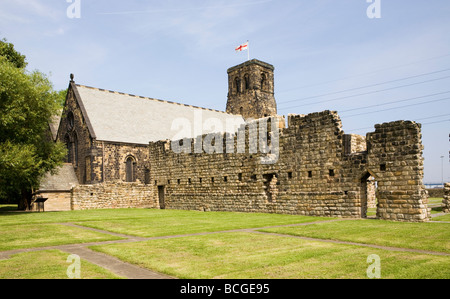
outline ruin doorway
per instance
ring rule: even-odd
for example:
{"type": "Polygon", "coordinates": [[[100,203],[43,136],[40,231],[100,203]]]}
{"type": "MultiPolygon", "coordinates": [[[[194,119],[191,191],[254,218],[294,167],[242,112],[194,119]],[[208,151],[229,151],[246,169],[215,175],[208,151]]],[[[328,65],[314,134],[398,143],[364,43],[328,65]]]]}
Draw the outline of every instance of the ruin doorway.
{"type": "Polygon", "coordinates": [[[378,206],[376,197],[377,183],[376,179],[368,172],[361,177],[361,191],[360,195],[361,205],[361,210],[360,212],[361,218],[375,218],[373,215],[378,206]]]}
{"type": "Polygon", "coordinates": [[[158,186],[158,193],[159,203],[160,209],[165,209],[165,187],[163,186],[158,186]]]}

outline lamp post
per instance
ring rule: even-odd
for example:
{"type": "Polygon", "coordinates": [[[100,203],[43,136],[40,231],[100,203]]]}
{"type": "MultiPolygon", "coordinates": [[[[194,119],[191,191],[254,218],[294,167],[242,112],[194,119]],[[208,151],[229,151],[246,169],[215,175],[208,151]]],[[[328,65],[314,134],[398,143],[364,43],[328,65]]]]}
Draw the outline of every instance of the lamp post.
{"type": "Polygon", "coordinates": [[[441,182],[444,187],[444,178],[443,180],[444,174],[444,156],[439,157],[441,158],[441,182]]]}

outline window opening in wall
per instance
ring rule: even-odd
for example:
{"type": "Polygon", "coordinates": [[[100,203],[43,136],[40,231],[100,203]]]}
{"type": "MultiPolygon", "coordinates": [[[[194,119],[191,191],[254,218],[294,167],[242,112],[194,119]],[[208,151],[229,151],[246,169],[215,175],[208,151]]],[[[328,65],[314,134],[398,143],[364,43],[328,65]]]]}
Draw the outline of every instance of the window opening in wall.
{"type": "Polygon", "coordinates": [[[380,164],[380,171],[386,171],[386,164],[380,164]]]}
{"type": "Polygon", "coordinates": [[[243,107],[240,107],[240,115],[243,115],[243,107]]]}
{"type": "Polygon", "coordinates": [[[189,184],[193,183],[191,182],[191,178],[188,178],[188,184],[189,184]]]}
{"type": "Polygon", "coordinates": [[[199,178],[199,182],[202,183],[202,178],[199,178]]]}
{"type": "Polygon", "coordinates": [[[74,157],[74,163],[77,168],[78,165],[78,139],[76,134],[74,132],[73,141],[74,157]]]}
{"type": "Polygon", "coordinates": [[[292,172],[288,172],[288,179],[292,179],[293,173],[292,172]]]}
{"type": "Polygon", "coordinates": [[[227,182],[228,180],[227,176],[224,176],[224,182],[227,182]]]}
{"type": "Polygon", "coordinates": [[[330,177],[334,177],[335,176],[335,172],[334,169],[329,169],[329,175],[330,177]]]}
{"type": "Polygon", "coordinates": [[[242,173],[239,173],[238,176],[238,181],[242,182],[242,173]]]}
{"type": "Polygon", "coordinates": [[[180,186],[181,181],[179,178],[177,181],[178,186],[179,184],[180,186]]]}
{"type": "Polygon", "coordinates": [[[135,162],[134,158],[130,156],[126,160],[126,182],[134,182],[135,180],[135,162]]]}
{"type": "Polygon", "coordinates": [[[211,182],[214,183],[214,177],[211,177],[211,182]]]}
{"type": "Polygon", "coordinates": [[[312,171],[308,171],[308,177],[311,178],[312,178],[312,171]]]}
{"type": "Polygon", "coordinates": [[[147,167],[145,170],[144,183],[146,184],[150,184],[150,171],[147,167]]]}
{"type": "Polygon", "coordinates": [[[361,178],[361,190],[360,194],[361,206],[361,218],[366,218],[371,215],[376,213],[378,209],[378,202],[376,197],[378,184],[374,177],[368,172],[361,178]]]}
{"type": "Polygon", "coordinates": [[[251,178],[251,180],[256,181],[257,181],[257,175],[252,175],[251,178]]]}
{"type": "Polygon", "coordinates": [[[168,185],[170,185],[171,181],[169,179],[168,181],[168,185]]]}
{"type": "Polygon", "coordinates": [[[278,192],[278,181],[277,174],[275,173],[271,173],[267,174],[263,174],[263,181],[266,194],[268,202],[272,202],[276,201],[277,196],[278,192]]]}
{"type": "Polygon", "coordinates": [[[245,75],[244,79],[245,83],[245,90],[249,90],[250,88],[250,84],[248,75],[245,75]]]}

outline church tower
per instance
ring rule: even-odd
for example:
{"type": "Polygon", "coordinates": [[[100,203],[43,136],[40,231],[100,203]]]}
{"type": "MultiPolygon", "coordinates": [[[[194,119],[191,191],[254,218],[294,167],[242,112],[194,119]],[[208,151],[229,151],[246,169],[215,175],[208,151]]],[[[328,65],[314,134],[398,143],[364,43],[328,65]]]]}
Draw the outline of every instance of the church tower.
{"type": "Polygon", "coordinates": [[[277,111],[276,102],[274,96],[274,67],[267,63],[254,59],[228,69],[228,79],[229,83],[228,98],[226,112],[232,114],[242,115],[246,120],[251,119],[255,119],[277,115],[277,111]]]}

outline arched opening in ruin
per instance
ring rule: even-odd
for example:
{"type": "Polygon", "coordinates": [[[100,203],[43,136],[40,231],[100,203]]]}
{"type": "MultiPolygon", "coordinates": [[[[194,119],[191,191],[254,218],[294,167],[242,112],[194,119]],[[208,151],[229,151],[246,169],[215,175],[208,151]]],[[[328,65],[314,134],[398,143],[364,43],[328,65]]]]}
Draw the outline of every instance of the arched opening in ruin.
{"type": "Polygon", "coordinates": [[[360,194],[361,206],[361,218],[375,218],[378,205],[376,194],[378,184],[374,176],[367,172],[361,177],[361,190],[360,194]]]}

